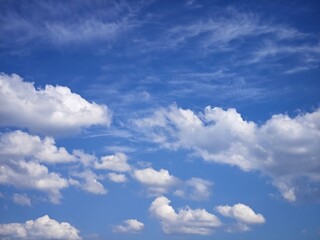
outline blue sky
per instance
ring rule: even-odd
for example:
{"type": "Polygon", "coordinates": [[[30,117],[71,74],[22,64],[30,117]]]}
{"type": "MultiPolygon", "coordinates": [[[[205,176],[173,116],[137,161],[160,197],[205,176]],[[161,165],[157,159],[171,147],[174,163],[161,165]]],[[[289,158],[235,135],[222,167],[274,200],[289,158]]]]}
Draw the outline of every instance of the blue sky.
{"type": "Polygon", "coordinates": [[[320,49],[319,1],[151,1],[14,1],[0,0],[0,238],[5,239],[254,239],[319,239],[320,235],[320,98],[319,71],[320,49]]]}

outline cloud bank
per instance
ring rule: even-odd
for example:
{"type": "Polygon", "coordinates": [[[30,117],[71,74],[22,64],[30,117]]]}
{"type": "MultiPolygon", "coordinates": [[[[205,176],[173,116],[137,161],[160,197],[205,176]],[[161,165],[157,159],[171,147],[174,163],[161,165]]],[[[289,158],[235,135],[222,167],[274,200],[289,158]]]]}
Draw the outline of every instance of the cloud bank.
{"type": "Polygon", "coordinates": [[[251,121],[247,121],[233,108],[225,110],[218,108],[206,107],[203,113],[196,114],[192,110],[179,108],[175,104],[167,108],[161,108],[157,110],[149,117],[134,120],[134,125],[140,129],[145,135],[147,140],[154,142],[165,148],[172,149],[178,149],[182,148],[192,150],[206,161],[236,166],[245,171],[258,170],[273,179],[273,183],[280,191],[283,197],[289,201],[296,201],[296,183],[300,178],[305,178],[310,182],[319,184],[320,180],[319,170],[320,166],[319,158],[320,154],[320,111],[316,110],[310,113],[301,114],[293,118],[283,114],[275,115],[263,124],[259,125],[251,121]]]}
{"type": "Polygon", "coordinates": [[[39,218],[35,220],[30,220],[23,223],[18,223],[0,224],[0,236],[4,237],[4,239],[27,239],[40,240],[45,239],[66,240],[78,240],[83,239],[79,235],[79,231],[73,226],[66,222],[62,222],[60,223],[53,219],[52,219],[47,215],[39,218]]]}

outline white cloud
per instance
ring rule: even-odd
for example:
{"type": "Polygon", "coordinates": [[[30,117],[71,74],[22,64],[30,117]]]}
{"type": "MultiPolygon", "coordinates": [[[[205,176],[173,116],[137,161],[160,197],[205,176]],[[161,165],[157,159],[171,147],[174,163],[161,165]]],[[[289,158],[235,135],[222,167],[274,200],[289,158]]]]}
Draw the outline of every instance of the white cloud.
{"type": "Polygon", "coordinates": [[[113,145],[107,145],[109,146],[105,146],[104,149],[108,151],[115,152],[134,152],[136,149],[134,147],[124,146],[115,145],[111,146],[113,145]]]}
{"type": "MultiPolygon", "coordinates": [[[[67,163],[76,161],[76,157],[68,153],[65,148],[57,147],[53,138],[47,137],[41,139],[40,137],[17,130],[17,131],[5,133],[0,136],[0,184],[11,185],[17,188],[37,190],[48,194],[51,202],[56,203],[60,202],[61,195],[60,190],[69,186],[68,180],[63,178],[57,173],[53,172],[49,172],[48,168],[41,163],[53,164],[56,163],[67,163]]],[[[29,205],[29,201],[27,199],[17,195],[14,199],[16,203],[23,203],[29,205]]]]}
{"type": "Polygon", "coordinates": [[[227,164],[239,167],[244,171],[259,170],[273,179],[273,183],[287,200],[292,201],[296,200],[295,181],[305,177],[309,182],[320,183],[319,171],[320,165],[319,157],[320,153],[320,110],[309,113],[299,115],[293,118],[286,115],[275,115],[270,119],[260,126],[253,122],[244,120],[236,110],[206,107],[203,113],[195,114],[192,110],[178,108],[175,104],[167,108],[162,108],[156,111],[151,117],[135,120],[134,124],[140,128],[148,139],[166,148],[173,149],[183,148],[192,150],[207,161],[227,164]]]}
{"type": "Polygon", "coordinates": [[[120,183],[126,182],[127,180],[126,176],[123,174],[112,173],[108,173],[108,175],[107,175],[109,180],[113,182],[120,183]]]}
{"type": "Polygon", "coordinates": [[[178,179],[173,176],[169,174],[168,170],[162,169],[161,168],[158,172],[152,168],[147,168],[143,169],[135,170],[134,169],[133,176],[136,180],[144,185],[148,188],[148,192],[151,196],[156,195],[157,195],[168,192],[170,188],[177,184],[178,179]]]}
{"type": "Polygon", "coordinates": [[[256,214],[250,207],[245,205],[241,203],[239,203],[232,206],[227,206],[229,205],[223,206],[217,206],[215,209],[221,214],[226,217],[230,217],[235,219],[239,222],[237,228],[242,231],[246,231],[250,229],[248,225],[257,224],[262,224],[266,222],[266,221],[262,214],[256,214]]]}
{"type": "Polygon", "coordinates": [[[38,161],[38,162],[53,163],[63,163],[75,161],[76,159],[73,155],[69,154],[66,149],[62,147],[58,148],[55,144],[54,139],[50,137],[46,137],[42,139],[37,136],[28,134],[28,133],[17,130],[17,131],[6,133],[0,136],[0,154],[3,158],[8,157],[11,159],[26,159],[26,158],[38,161]]]}
{"type": "Polygon", "coordinates": [[[57,173],[49,172],[47,167],[36,162],[30,161],[5,159],[1,159],[0,165],[0,184],[11,185],[18,188],[27,189],[31,189],[41,191],[47,193],[51,202],[55,203],[59,203],[61,196],[60,190],[64,188],[68,187],[69,183],[66,179],[60,177],[57,173]]]}
{"type": "Polygon", "coordinates": [[[170,201],[167,197],[162,196],[155,199],[150,206],[149,210],[153,216],[157,218],[161,222],[163,231],[167,234],[179,233],[184,234],[195,234],[206,235],[212,233],[213,230],[221,225],[219,219],[214,215],[208,212],[204,209],[192,209],[188,208],[184,209],[180,209],[177,213],[170,204],[169,206],[170,201]]]}
{"type": "MultiPolygon", "coordinates": [[[[267,42],[261,49],[256,52],[255,53],[253,59],[250,61],[254,62],[258,62],[263,60],[266,58],[276,58],[280,56],[281,57],[291,55],[299,55],[303,56],[301,59],[303,64],[306,64],[308,61],[308,57],[312,56],[316,59],[319,59],[320,47],[320,45],[305,45],[293,46],[283,45],[267,42]]],[[[305,70],[309,69],[308,66],[300,66],[300,70],[299,68],[298,71],[305,70]]],[[[296,71],[290,71],[290,70],[286,72],[289,73],[293,73],[296,71]]]]}
{"type": "Polygon", "coordinates": [[[121,225],[115,226],[113,229],[114,232],[123,233],[136,233],[142,231],[143,227],[144,229],[144,224],[135,219],[128,219],[122,222],[124,223],[121,225]]]}
{"type": "Polygon", "coordinates": [[[78,150],[73,150],[72,154],[85,166],[89,166],[90,165],[94,162],[96,161],[96,157],[93,155],[85,153],[83,150],[76,149],[78,150]]]}
{"type": "Polygon", "coordinates": [[[111,113],[105,105],[99,105],[95,103],[91,103],[84,99],[79,95],[71,92],[68,87],[58,86],[46,85],[44,89],[35,89],[34,84],[29,82],[25,82],[21,77],[15,74],[10,75],[0,74],[0,100],[2,103],[0,107],[0,126],[12,126],[26,128],[39,133],[52,135],[61,134],[66,134],[70,132],[78,131],[82,128],[89,127],[97,124],[110,125],[111,121],[111,113]]]}
{"type": "MultiPolygon", "coordinates": [[[[66,179],[62,177],[57,173],[53,172],[49,172],[48,167],[42,164],[73,163],[81,163],[72,167],[78,167],[83,166],[88,169],[97,160],[95,156],[86,153],[81,150],[74,150],[72,154],[68,153],[66,149],[62,147],[57,147],[53,138],[47,137],[42,139],[38,136],[32,135],[18,130],[13,132],[5,133],[0,136],[0,184],[12,185],[18,188],[27,189],[33,189],[47,193],[51,202],[55,203],[59,203],[61,196],[60,190],[72,185],[94,194],[105,194],[108,192],[98,180],[103,178],[98,176],[90,170],[72,174],[82,180],[80,182],[73,179],[66,179]]],[[[20,201],[17,197],[15,202],[20,201]]],[[[71,166],[67,164],[67,169],[71,166]]]]}
{"type": "Polygon", "coordinates": [[[172,192],[176,196],[187,199],[192,200],[200,201],[201,200],[206,200],[210,197],[211,193],[211,187],[213,184],[212,182],[199,178],[194,177],[188,180],[182,180],[172,175],[170,175],[169,171],[165,169],[161,169],[158,171],[150,167],[142,169],[137,169],[132,172],[133,178],[142,184],[147,188],[147,192],[149,196],[158,196],[162,194],[172,192]]]}
{"type": "Polygon", "coordinates": [[[1,30],[0,40],[8,43],[10,39],[16,44],[24,44],[28,43],[29,47],[32,43],[43,44],[50,44],[54,46],[83,44],[87,43],[108,42],[115,40],[119,34],[126,32],[134,26],[135,21],[130,21],[139,9],[141,4],[114,1],[102,2],[92,2],[89,9],[86,2],[80,2],[76,3],[70,2],[46,2],[37,3],[28,3],[27,9],[22,9],[22,13],[10,8],[3,11],[2,21],[4,22],[4,26],[1,30]],[[33,13],[28,15],[31,11],[33,13]]]}
{"type": "Polygon", "coordinates": [[[265,40],[274,41],[300,39],[306,35],[289,26],[278,24],[274,24],[263,21],[257,14],[240,12],[233,8],[229,8],[221,14],[221,12],[214,14],[217,17],[203,18],[203,17],[199,19],[193,18],[191,22],[186,22],[186,23],[169,27],[167,31],[159,37],[159,41],[149,43],[151,47],[164,48],[178,48],[184,46],[192,41],[193,46],[204,48],[208,51],[212,49],[222,51],[228,51],[236,49],[243,44],[243,39],[251,39],[259,37],[265,40]]]}
{"type": "Polygon", "coordinates": [[[95,168],[98,169],[105,169],[120,172],[126,172],[131,170],[131,168],[129,164],[127,162],[128,158],[127,157],[124,153],[116,153],[115,155],[111,155],[102,157],[101,156],[100,163],[95,163],[95,168]]]}
{"type": "Polygon", "coordinates": [[[107,193],[107,191],[102,184],[98,181],[101,177],[98,176],[90,170],[86,170],[86,171],[78,173],[72,173],[73,176],[80,178],[84,180],[84,182],[80,183],[75,183],[76,186],[80,186],[83,190],[94,194],[98,194],[102,195],[107,193]]]}
{"type": "Polygon", "coordinates": [[[211,189],[210,189],[213,184],[212,182],[198,178],[194,178],[194,177],[184,182],[182,189],[179,189],[174,192],[175,195],[184,198],[194,200],[206,200],[210,197],[211,193],[211,189]]]}
{"type": "Polygon", "coordinates": [[[13,197],[13,201],[17,204],[24,206],[31,206],[31,201],[29,197],[25,194],[14,194],[13,197]]]}
{"type": "Polygon", "coordinates": [[[0,235],[6,239],[31,239],[35,240],[39,239],[40,240],[45,239],[68,240],[78,240],[83,239],[78,235],[79,231],[68,223],[66,222],[62,222],[60,223],[46,215],[35,220],[30,220],[23,223],[18,223],[0,224],[0,235]]]}
{"type": "Polygon", "coordinates": [[[48,35],[43,37],[47,39],[55,45],[86,42],[102,40],[110,40],[115,38],[123,29],[125,23],[118,23],[114,22],[106,23],[93,19],[91,20],[86,20],[81,23],[70,24],[62,23],[48,23],[44,29],[48,35]]]}

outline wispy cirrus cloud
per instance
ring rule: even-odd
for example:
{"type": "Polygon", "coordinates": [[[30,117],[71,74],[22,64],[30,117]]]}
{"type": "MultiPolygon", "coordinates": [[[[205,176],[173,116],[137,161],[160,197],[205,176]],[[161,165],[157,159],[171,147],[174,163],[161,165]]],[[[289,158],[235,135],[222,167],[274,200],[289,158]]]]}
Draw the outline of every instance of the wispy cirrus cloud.
{"type": "Polygon", "coordinates": [[[213,9],[213,13],[205,17],[201,16],[196,18],[192,18],[192,21],[181,24],[170,25],[164,26],[161,33],[161,37],[157,40],[143,43],[154,49],[164,50],[170,48],[181,48],[191,46],[187,43],[192,43],[192,48],[197,49],[197,51],[202,49],[210,53],[210,49],[216,51],[233,51],[239,47],[244,45],[248,42],[253,43],[249,41],[258,37],[261,39],[278,41],[291,40],[295,40],[303,38],[307,36],[307,34],[301,32],[293,27],[283,24],[276,23],[270,20],[263,19],[259,13],[241,11],[234,7],[228,7],[230,8],[219,9],[219,11],[213,9]]]}
{"type": "Polygon", "coordinates": [[[108,42],[114,40],[121,34],[131,29],[136,25],[132,19],[144,5],[142,2],[130,3],[126,1],[112,1],[104,2],[83,0],[76,2],[51,1],[41,2],[31,1],[27,3],[21,3],[17,6],[4,3],[2,8],[0,20],[1,28],[1,41],[6,44],[10,44],[10,41],[21,45],[35,43],[39,44],[49,44],[52,46],[56,46],[104,41],[108,42]]]}

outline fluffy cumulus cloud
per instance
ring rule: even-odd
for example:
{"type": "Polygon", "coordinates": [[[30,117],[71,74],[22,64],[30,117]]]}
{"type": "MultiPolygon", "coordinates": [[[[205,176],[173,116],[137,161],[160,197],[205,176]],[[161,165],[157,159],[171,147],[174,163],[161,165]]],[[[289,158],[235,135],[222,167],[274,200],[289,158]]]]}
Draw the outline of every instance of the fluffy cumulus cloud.
{"type": "MultiPolygon", "coordinates": [[[[2,134],[0,138],[0,184],[10,185],[22,189],[28,189],[35,190],[47,193],[51,202],[58,203],[61,197],[60,189],[61,190],[69,186],[69,181],[58,174],[54,172],[50,172],[46,166],[41,163],[53,164],[54,163],[63,163],[75,161],[75,157],[67,152],[65,148],[59,148],[55,146],[55,141],[51,138],[41,138],[18,130],[16,131],[2,134]]],[[[26,198],[16,195],[14,199],[16,203],[27,203],[26,198]]]]}
{"type": "Polygon", "coordinates": [[[111,172],[110,174],[109,172],[107,176],[110,181],[118,183],[122,183],[127,181],[127,179],[125,175],[123,174],[119,174],[111,172]]]}
{"type": "Polygon", "coordinates": [[[90,170],[85,170],[87,171],[72,173],[73,176],[81,179],[81,183],[75,180],[72,183],[77,186],[78,186],[83,190],[91,193],[96,194],[102,195],[107,193],[107,191],[101,182],[99,182],[99,179],[103,178],[101,177],[100,177],[94,173],[90,170]]]}
{"type": "Polygon", "coordinates": [[[206,235],[212,233],[213,230],[221,225],[219,219],[214,215],[208,212],[204,209],[189,209],[191,208],[180,209],[177,213],[175,210],[170,204],[170,200],[164,196],[160,196],[153,201],[149,209],[152,215],[160,221],[162,226],[163,231],[167,234],[179,233],[182,234],[193,234],[206,235]]]}
{"type": "MultiPolygon", "coordinates": [[[[97,175],[89,169],[97,162],[97,157],[85,153],[81,150],[74,150],[71,155],[65,148],[56,146],[53,138],[49,137],[40,138],[39,136],[33,135],[18,130],[11,132],[5,133],[0,136],[0,184],[10,185],[20,189],[25,189],[36,190],[48,194],[50,202],[59,203],[61,196],[61,190],[72,185],[94,194],[106,194],[107,191],[99,180],[103,178],[97,175]],[[68,163],[75,163],[78,165],[67,165],[66,168],[79,166],[85,166],[87,170],[83,171],[77,170],[74,167],[71,174],[79,180],[71,179],[66,179],[56,172],[50,172],[48,168],[45,164],[66,164],[68,163]]],[[[14,195],[13,199],[15,203],[23,205],[31,205],[30,200],[23,195],[14,195]]],[[[58,166],[54,165],[57,172],[59,170],[58,166]]],[[[120,181],[119,175],[117,180],[120,181]]]]}
{"type": "Polygon", "coordinates": [[[224,206],[220,206],[216,207],[216,210],[222,215],[226,217],[230,217],[236,219],[238,222],[238,229],[245,231],[251,229],[247,226],[249,225],[256,224],[262,224],[266,221],[262,214],[256,214],[250,207],[245,205],[241,203],[239,203],[232,206],[228,206],[228,205],[224,206]]]}
{"type": "Polygon", "coordinates": [[[136,233],[142,231],[144,227],[144,224],[135,219],[128,219],[124,221],[123,220],[123,224],[116,226],[113,229],[114,232],[121,233],[136,233]]]}
{"type": "Polygon", "coordinates": [[[0,224],[0,236],[5,239],[28,239],[39,240],[45,239],[68,240],[78,240],[83,239],[79,235],[79,231],[73,226],[66,222],[62,222],[60,223],[46,215],[35,220],[30,220],[23,223],[18,223],[0,224]]]}
{"type": "Polygon", "coordinates": [[[158,171],[152,168],[146,168],[144,169],[134,170],[133,175],[134,178],[139,182],[147,187],[148,191],[148,193],[152,196],[157,195],[168,192],[170,188],[177,184],[178,180],[177,178],[171,175],[168,171],[169,170],[161,169],[158,171]]]}
{"type": "Polygon", "coordinates": [[[0,126],[9,126],[27,128],[34,132],[51,135],[62,134],[78,131],[83,128],[98,124],[109,125],[111,122],[111,113],[105,105],[99,105],[95,103],[91,103],[84,99],[79,95],[72,92],[68,87],[58,86],[46,85],[44,89],[36,89],[33,83],[24,81],[21,77],[15,74],[10,75],[0,74],[0,99],[1,103],[0,110],[0,126]]]}
{"type": "Polygon", "coordinates": [[[132,173],[133,178],[140,183],[145,186],[147,190],[147,194],[152,197],[153,196],[159,196],[165,193],[172,193],[176,196],[186,199],[198,201],[207,200],[211,195],[211,190],[213,183],[209,181],[199,178],[194,177],[190,179],[186,180],[179,179],[179,178],[170,174],[168,170],[164,169],[161,169],[158,171],[150,167],[142,169],[135,169],[132,173]]]}
{"type": "Polygon", "coordinates": [[[126,172],[131,170],[131,168],[129,164],[127,162],[128,158],[127,157],[124,153],[116,153],[115,155],[111,155],[102,157],[101,156],[100,163],[95,163],[95,168],[98,169],[103,169],[115,171],[120,172],[126,172]]]}
{"type": "Polygon", "coordinates": [[[21,159],[26,158],[38,161],[39,162],[52,163],[56,163],[71,162],[76,160],[75,156],[69,154],[65,148],[56,146],[54,139],[50,137],[46,137],[42,139],[38,136],[29,134],[18,130],[12,132],[6,133],[0,136],[0,153],[3,158],[7,157],[11,159],[21,159]]]}
{"type": "MultiPolygon", "coordinates": [[[[131,167],[127,162],[127,156],[122,153],[116,153],[115,155],[105,156],[99,159],[96,156],[86,153],[82,150],[74,150],[70,154],[65,148],[56,146],[55,140],[51,137],[41,137],[18,130],[0,134],[0,184],[13,186],[20,189],[36,190],[48,194],[50,202],[59,203],[62,196],[61,190],[70,186],[74,186],[93,194],[105,194],[108,192],[100,181],[107,178],[111,181],[119,183],[127,181],[126,175],[122,174],[111,172],[104,176],[95,173],[96,170],[110,170],[118,172],[124,172],[131,171],[131,167]],[[68,173],[69,177],[64,177],[59,174],[59,166],[63,166],[64,169],[69,169],[68,173]],[[54,166],[55,172],[50,172],[47,165],[54,166]]],[[[23,205],[30,205],[30,200],[26,199],[23,195],[15,195],[13,199],[15,203],[23,205]]]]}
{"type": "Polygon", "coordinates": [[[59,174],[53,172],[49,172],[47,167],[36,162],[31,161],[17,160],[19,161],[8,159],[4,162],[1,158],[0,175],[0,184],[10,185],[18,188],[36,190],[47,193],[51,202],[58,203],[61,197],[60,190],[69,186],[69,181],[59,176],[59,174]]]}
{"type": "Polygon", "coordinates": [[[135,120],[134,124],[140,128],[150,140],[166,148],[174,149],[183,148],[192,150],[207,161],[221,163],[236,166],[245,171],[259,170],[273,179],[273,183],[280,191],[283,197],[291,202],[296,200],[297,187],[296,183],[300,178],[305,178],[309,181],[319,184],[320,180],[319,170],[320,142],[320,110],[309,113],[299,115],[293,118],[286,115],[275,115],[263,124],[259,125],[253,122],[244,120],[240,114],[234,109],[226,109],[206,107],[203,113],[196,114],[192,110],[179,108],[175,104],[167,108],[161,108],[149,117],[135,120]]]}

